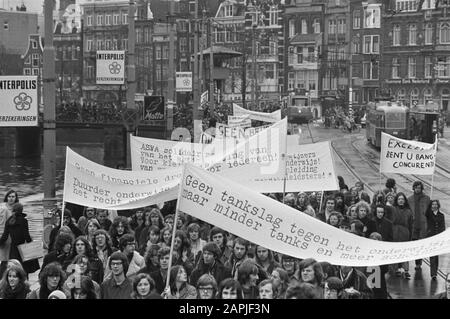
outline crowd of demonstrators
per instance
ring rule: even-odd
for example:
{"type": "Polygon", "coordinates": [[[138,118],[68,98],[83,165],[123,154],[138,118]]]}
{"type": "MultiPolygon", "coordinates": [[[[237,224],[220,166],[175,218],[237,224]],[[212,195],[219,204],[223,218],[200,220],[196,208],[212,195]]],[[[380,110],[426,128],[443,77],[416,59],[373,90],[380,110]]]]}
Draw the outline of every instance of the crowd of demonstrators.
{"type": "MultiPolygon", "coordinates": [[[[55,224],[50,236],[50,246],[41,266],[34,266],[22,261],[16,246],[30,241],[27,219],[17,191],[7,191],[0,209],[0,251],[2,258],[2,276],[0,282],[0,298],[9,299],[191,299],[384,299],[389,297],[385,276],[388,272],[409,280],[409,262],[379,267],[380,286],[372,286],[368,280],[375,267],[352,267],[335,265],[310,258],[300,259],[274,251],[236,236],[218,227],[181,213],[175,222],[175,206],[170,201],[162,207],[153,206],[136,209],[128,216],[118,216],[111,211],[87,207],[77,221],[66,207],[61,225],[62,212],[58,209],[54,214],[55,224]],[[30,290],[28,274],[39,270],[39,288],[30,290]],[[171,252],[172,236],[175,236],[172,257],[171,252]]],[[[425,195],[422,182],[414,182],[412,196],[397,191],[394,179],[388,178],[384,189],[377,192],[370,198],[359,181],[350,187],[339,177],[339,192],[311,192],[287,193],[284,198],[286,205],[332,226],[359,236],[380,241],[404,242],[433,236],[445,230],[444,216],[440,211],[440,202],[425,195]]],[[[430,258],[432,280],[436,279],[439,262],[438,255],[430,258]]],[[[281,194],[265,194],[275,200],[283,201],[281,194]]],[[[416,271],[420,271],[421,260],[416,260],[416,271]]],[[[439,298],[448,297],[448,291],[439,298]]]]}
{"type": "Polygon", "coordinates": [[[81,104],[77,102],[71,102],[69,103],[62,103],[56,107],[56,120],[63,122],[71,122],[94,123],[122,123],[121,109],[117,105],[117,103],[105,103],[89,102],[81,104]]]}

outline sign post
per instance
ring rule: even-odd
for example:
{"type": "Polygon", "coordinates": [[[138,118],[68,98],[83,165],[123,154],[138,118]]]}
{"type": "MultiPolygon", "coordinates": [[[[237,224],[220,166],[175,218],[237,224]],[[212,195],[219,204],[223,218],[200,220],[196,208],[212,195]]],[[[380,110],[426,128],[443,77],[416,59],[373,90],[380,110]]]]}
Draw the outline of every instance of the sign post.
{"type": "Polygon", "coordinates": [[[113,84],[120,85],[125,83],[125,51],[96,51],[96,60],[97,64],[96,73],[96,84],[113,84]]]}

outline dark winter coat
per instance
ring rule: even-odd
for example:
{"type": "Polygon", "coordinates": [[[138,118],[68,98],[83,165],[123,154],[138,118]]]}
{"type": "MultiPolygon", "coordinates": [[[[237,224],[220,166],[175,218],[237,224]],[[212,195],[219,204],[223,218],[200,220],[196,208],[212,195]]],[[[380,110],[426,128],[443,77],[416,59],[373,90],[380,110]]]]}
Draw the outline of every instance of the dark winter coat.
{"type": "Polygon", "coordinates": [[[195,286],[196,286],[199,278],[204,274],[211,274],[215,279],[218,284],[227,278],[231,277],[231,271],[223,265],[221,261],[216,259],[213,265],[211,266],[205,264],[201,258],[196,268],[192,272],[190,279],[190,283],[195,286]]]}
{"type": "MultiPolygon", "coordinates": [[[[49,251],[55,250],[54,249],[54,244],[56,240],[56,238],[59,233],[61,227],[60,225],[56,227],[52,229],[52,230],[49,237],[49,251]]],[[[72,222],[67,225],[71,230],[74,236],[74,238],[77,238],[79,236],[83,235],[82,231],[73,223],[72,222]]]]}
{"type": "Polygon", "coordinates": [[[25,284],[19,284],[13,291],[9,285],[2,291],[0,291],[0,299],[26,299],[27,296],[30,291],[29,285],[25,284]]]}
{"type": "Polygon", "coordinates": [[[414,194],[408,197],[408,202],[412,212],[413,212],[413,231],[412,238],[413,240],[425,238],[427,231],[427,220],[425,214],[430,202],[430,198],[426,195],[422,193],[422,194],[418,195],[414,194]]]}
{"type": "Polygon", "coordinates": [[[71,254],[65,254],[61,252],[55,250],[51,252],[44,256],[43,263],[41,269],[44,269],[46,265],[53,262],[57,262],[62,266],[63,270],[66,270],[68,266],[72,261],[72,259],[71,254]]]}
{"type": "Polygon", "coordinates": [[[393,242],[399,242],[410,241],[412,237],[413,225],[413,214],[410,208],[400,207],[401,206],[396,206],[394,211],[392,220],[393,224],[393,242]]]}
{"type": "Polygon", "coordinates": [[[366,217],[359,219],[362,222],[364,226],[364,236],[368,238],[370,235],[372,233],[377,231],[375,221],[366,216],[366,217]]]}
{"type": "Polygon", "coordinates": [[[445,231],[445,217],[440,211],[435,215],[430,209],[426,214],[428,229],[427,227],[427,232],[426,236],[429,237],[433,236],[445,231]]]}
{"type": "Polygon", "coordinates": [[[340,277],[343,282],[344,289],[348,289],[348,288],[352,287],[360,293],[359,297],[354,298],[350,296],[347,296],[348,299],[373,299],[373,291],[368,287],[367,282],[367,277],[360,271],[354,268],[350,272],[350,274],[344,279],[341,273],[340,277]]]}
{"type": "Polygon", "coordinates": [[[382,219],[376,218],[375,217],[376,232],[378,233],[382,236],[382,240],[385,241],[392,242],[393,240],[393,226],[392,222],[387,219],[383,217],[382,219]]]}
{"type": "Polygon", "coordinates": [[[39,264],[37,260],[30,260],[23,263],[21,256],[19,252],[18,245],[26,243],[32,242],[29,231],[28,220],[25,218],[27,214],[21,213],[15,213],[6,221],[4,233],[0,239],[0,246],[4,244],[9,236],[11,239],[11,243],[10,250],[9,259],[15,259],[19,260],[22,264],[26,272],[30,273],[34,272],[39,269],[39,264]]]}

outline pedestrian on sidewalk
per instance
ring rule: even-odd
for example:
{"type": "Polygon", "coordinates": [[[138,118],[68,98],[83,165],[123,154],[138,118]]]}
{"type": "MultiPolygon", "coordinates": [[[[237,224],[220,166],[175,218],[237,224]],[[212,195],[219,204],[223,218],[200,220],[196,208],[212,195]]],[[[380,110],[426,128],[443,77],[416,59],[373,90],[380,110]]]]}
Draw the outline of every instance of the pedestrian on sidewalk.
{"type": "MultiPolygon", "coordinates": [[[[12,208],[14,204],[19,202],[19,198],[17,192],[13,190],[9,190],[4,197],[3,203],[0,203],[0,236],[3,235],[6,223],[7,220],[13,215],[12,208]]],[[[4,246],[0,248],[0,279],[7,267],[7,262],[9,258],[10,239],[8,238],[4,246]]]]}
{"type": "MultiPolygon", "coordinates": [[[[442,212],[439,211],[441,206],[439,200],[431,200],[428,208],[426,212],[427,224],[427,233],[426,237],[431,237],[445,231],[445,218],[442,212]]],[[[436,280],[439,262],[439,256],[431,256],[430,259],[430,273],[432,280],[436,280]]]]}

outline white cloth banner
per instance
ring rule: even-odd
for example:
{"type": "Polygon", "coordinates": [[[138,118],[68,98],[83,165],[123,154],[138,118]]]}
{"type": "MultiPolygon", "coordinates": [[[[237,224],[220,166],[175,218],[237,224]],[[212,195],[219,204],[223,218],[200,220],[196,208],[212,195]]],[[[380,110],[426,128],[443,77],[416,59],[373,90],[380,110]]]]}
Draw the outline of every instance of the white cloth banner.
{"type": "Polygon", "coordinates": [[[431,144],[420,142],[401,139],[382,132],[381,140],[380,163],[380,172],[385,173],[411,174],[418,175],[431,175],[434,173],[436,157],[436,144],[431,144]]]}
{"type": "Polygon", "coordinates": [[[181,175],[181,169],[179,168],[162,170],[154,172],[142,172],[112,169],[93,162],[81,156],[67,147],[66,154],[66,161],[64,185],[64,201],[81,205],[105,209],[131,209],[160,203],[166,201],[172,200],[176,198],[176,187],[179,183],[181,175]]]}
{"type": "Polygon", "coordinates": [[[285,162],[282,158],[286,152],[286,142],[287,120],[284,119],[246,139],[242,143],[236,144],[233,139],[215,139],[209,145],[150,139],[130,136],[132,169],[137,171],[142,170],[156,171],[160,169],[171,167],[182,167],[183,163],[189,162],[195,165],[206,167],[212,172],[227,176],[231,179],[240,181],[260,192],[282,192],[279,181],[283,179],[285,168],[285,162]],[[194,158],[190,150],[202,147],[208,151],[202,154],[196,151],[194,158]],[[181,151],[192,155],[175,159],[174,153],[178,156],[181,151]]]}
{"type": "Polygon", "coordinates": [[[244,186],[186,163],[183,173],[178,201],[178,210],[222,228],[227,231],[271,250],[302,259],[309,258],[314,258],[319,261],[325,261],[335,265],[362,266],[377,266],[387,264],[393,264],[443,254],[450,253],[450,229],[433,237],[415,241],[394,243],[372,240],[355,235],[336,228],[263,195],[259,194],[244,186]]]}
{"type": "Polygon", "coordinates": [[[269,113],[253,111],[245,109],[234,103],[233,104],[233,115],[236,116],[240,116],[249,115],[250,119],[261,121],[270,122],[276,122],[281,120],[281,110],[278,110],[271,113],[269,113]]]}

